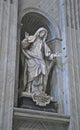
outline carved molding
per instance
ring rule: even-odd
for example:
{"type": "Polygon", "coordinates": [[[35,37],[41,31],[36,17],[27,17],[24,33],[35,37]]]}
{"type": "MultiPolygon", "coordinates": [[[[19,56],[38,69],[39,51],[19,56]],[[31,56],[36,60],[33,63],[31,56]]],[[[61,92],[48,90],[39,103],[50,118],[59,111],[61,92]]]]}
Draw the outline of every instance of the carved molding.
{"type": "Polygon", "coordinates": [[[18,108],[14,108],[14,118],[17,118],[22,119],[22,118],[26,120],[27,119],[31,119],[40,120],[52,122],[54,123],[57,122],[57,124],[62,124],[67,125],[70,121],[70,117],[68,114],[67,116],[62,114],[61,115],[56,113],[48,112],[33,110],[18,108]]]}

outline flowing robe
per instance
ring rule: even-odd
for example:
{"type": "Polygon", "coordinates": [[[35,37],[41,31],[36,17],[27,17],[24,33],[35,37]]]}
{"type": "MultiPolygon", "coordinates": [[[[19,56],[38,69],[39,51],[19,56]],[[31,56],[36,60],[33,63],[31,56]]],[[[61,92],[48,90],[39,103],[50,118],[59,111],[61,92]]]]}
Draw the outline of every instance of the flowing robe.
{"type": "Polygon", "coordinates": [[[44,85],[45,87],[44,83],[45,85],[44,81],[44,77],[47,75],[48,71],[47,65],[46,62],[46,58],[50,58],[51,54],[51,52],[49,48],[46,43],[47,42],[43,42],[40,38],[38,38],[32,43],[25,42],[25,40],[23,40],[22,44],[22,48],[23,52],[25,55],[27,62],[27,63],[24,70],[25,70],[24,74],[25,80],[25,89],[26,91],[32,93],[30,92],[39,91],[44,91],[44,85]]]}

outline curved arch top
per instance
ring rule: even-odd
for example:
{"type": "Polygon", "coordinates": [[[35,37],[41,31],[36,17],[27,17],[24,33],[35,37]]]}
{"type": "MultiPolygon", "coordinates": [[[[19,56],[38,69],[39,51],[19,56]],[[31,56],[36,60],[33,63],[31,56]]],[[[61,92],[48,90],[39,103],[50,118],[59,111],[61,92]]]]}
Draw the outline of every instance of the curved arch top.
{"type": "Polygon", "coordinates": [[[54,32],[53,32],[55,29],[55,34],[56,36],[55,37],[61,38],[61,35],[59,27],[54,19],[52,18],[44,12],[43,11],[36,8],[25,8],[21,13],[20,17],[19,18],[21,23],[23,21],[24,17],[32,13],[35,14],[36,14],[36,16],[44,17],[42,18],[45,19],[47,26],[49,29],[52,35],[53,35],[54,32]]]}

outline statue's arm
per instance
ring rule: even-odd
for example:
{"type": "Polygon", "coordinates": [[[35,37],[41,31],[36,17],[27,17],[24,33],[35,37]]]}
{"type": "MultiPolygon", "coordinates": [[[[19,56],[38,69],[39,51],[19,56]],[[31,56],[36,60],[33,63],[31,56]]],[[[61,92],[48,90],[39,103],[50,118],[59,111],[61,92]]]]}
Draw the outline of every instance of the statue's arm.
{"type": "Polygon", "coordinates": [[[58,53],[53,54],[48,46],[45,44],[45,55],[49,60],[53,60],[58,57],[61,57],[61,54],[56,54],[58,53]]]}
{"type": "Polygon", "coordinates": [[[26,38],[22,40],[21,45],[22,49],[24,49],[28,47],[29,45],[27,38],[26,38]]]}

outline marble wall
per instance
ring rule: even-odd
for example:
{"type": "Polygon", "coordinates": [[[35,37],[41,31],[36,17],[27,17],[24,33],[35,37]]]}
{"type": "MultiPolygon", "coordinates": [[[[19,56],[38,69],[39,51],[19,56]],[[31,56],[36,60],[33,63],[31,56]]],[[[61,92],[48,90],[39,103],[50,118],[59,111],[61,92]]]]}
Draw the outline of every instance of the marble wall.
{"type": "Polygon", "coordinates": [[[17,41],[16,43],[17,35],[17,17],[18,1],[16,0],[11,1],[9,0],[0,0],[0,130],[11,130],[12,128],[13,109],[14,99],[14,93],[15,79],[16,57],[16,47],[17,41]]]}
{"type": "MultiPolygon", "coordinates": [[[[80,5],[80,1],[78,0],[47,0],[16,0],[0,0],[0,130],[12,130],[12,122],[14,125],[13,128],[16,130],[25,130],[27,126],[26,127],[26,122],[24,121],[25,111],[22,113],[17,113],[17,117],[15,116],[14,105],[17,107],[18,87],[19,64],[20,40],[20,34],[19,36],[21,25],[21,20],[25,13],[31,12],[36,12],[40,13],[50,20],[52,24],[56,26],[56,29],[58,33],[58,36],[61,36],[62,40],[62,41],[59,45],[59,49],[61,49],[62,53],[62,58],[61,60],[57,62],[59,63],[56,70],[57,72],[57,94],[56,98],[58,102],[59,106],[58,112],[57,114],[66,116],[70,116],[69,127],[65,127],[64,129],[73,130],[79,130],[80,128],[80,102],[79,98],[80,92],[80,59],[79,61],[80,53],[80,8],[79,10],[80,5]],[[14,112],[14,124],[13,122],[13,110],[14,112]],[[16,122],[19,127],[15,128],[16,122]],[[25,128],[23,128],[23,123],[25,124],[25,128]],[[21,114],[22,116],[21,120],[20,121],[21,114]],[[24,122],[22,123],[20,125],[20,122],[24,122]],[[18,30],[18,34],[17,36],[17,32],[18,30]],[[19,117],[18,119],[16,118],[19,117]]],[[[41,128],[42,129],[46,129],[45,123],[38,122],[38,123],[41,128]]],[[[50,122],[49,124],[49,128],[53,129],[54,128],[58,130],[60,128],[53,126],[50,122]]],[[[35,123],[34,124],[32,123],[34,128],[35,128],[38,129],[37,126],[34,127],[35,123]]],[[[27,123],[30,124],[29,120],[27,123]]],[[[54,117],[53,115],[52,120],[54,117]]],[[[63,129],[62,127],[61,130],[63,129]]]]}

